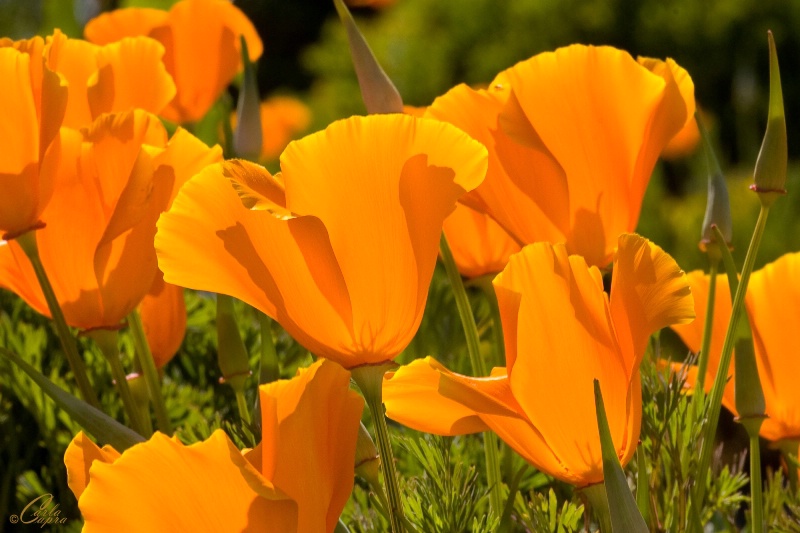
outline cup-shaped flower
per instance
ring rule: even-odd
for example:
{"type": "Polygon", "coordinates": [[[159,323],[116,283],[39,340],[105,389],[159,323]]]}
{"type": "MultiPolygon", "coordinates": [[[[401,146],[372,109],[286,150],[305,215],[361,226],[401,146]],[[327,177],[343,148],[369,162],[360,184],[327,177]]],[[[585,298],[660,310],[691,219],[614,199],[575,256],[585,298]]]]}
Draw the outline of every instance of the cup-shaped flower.
{"type": "Polygon", "coordinates": [[[334,363],[321,361],[298,373],[297,377],[261,387],[263,440],[258,447],[243,454],[222,430],[215,431],[207,440],[188,446],[157,432],[149,441],[135,445],[121,454],[109,447],[99,448],[81,433],[71,443],[65,455],[69,485],[75,494],[85,521],[84,531],[262,531],[321,533],[332,531],[353,487],[353,461],[363,402],[358,394],[349,389],[349,373],[334,363]]]}
{"type": "Polygon", "coordinates": [[[494,217],[519,243],[566,242],[568,252],[584,256],[589,264],[604,267],[611,261],[618,234],[635,229],[648,180],[661,151],[687,122],[687,107],[671,67],[651,72],[625,52],[614,48],[575,45],[532,57],[499,74],[487,90],[474,90],[461,84],[433,102],[425,115],[451,122],[488,147],[490,158],[486,181],[462,201],[494,217]]]}
{"type": "Polygon", "coordinates": [[[484,213],[472,209],[458,202],[452,214],[445,219],[443,229],[448,241],[455,262],[461,275],[468,278],[474,278],[489,274],[495,274],[503,270],[512,254],[518,252],[521,248],[517,242],[500,226],[490,217],[484,213]]]}
{"type": "Polygon", "coordinates": [[[240,44],[240,36],[244,37],[247,43],[250,60],[255,61],[261,56],[263,49],[262,43],[254,27],[245,14],[227,0],[183,0],[174,4],[169,11],[146,8],[119,9],[99,16],[85,26],[85,36],[89,41],[99,44],[111,43],[127,37],[143,35],[159,41],[167,51],[164,60],[167,70],[173,77],[177,90],[175,97],[161,113],[165,118],[179,123],[194,122],[203,117],[242,67],[240,44]]]}
{"type": "Polygon", "coordinates": [[[603,480],[601,448],[597,427],[592,380],[600,380],[614,445],[623,465],[630,461],[637,444],[641,421],[641,383],[639,368],[649,336],[659,328],[694,318],[692,298],[685,276],[673,259],[660,248],[638,235],[626,234],[619,236],[610,299],[604,290],[600,271],[578,256],[569,256],[564,244],[535,243],[512,256],[505,270],[494,279],[505,338],[507,367],[493,369],[490,377],[473,378],[452,373],[431,358],[416,361],[385,377],[383,395],[388,417],[413,428],[444,436],[492,430],[535,467],[579,487],[603,480]]]}
{"type": "Polygon", "coordinates": [[[187,287],[232,295],[271,316],[312,353],[338,361],[345,367],[390,361],[406,347],[419,326],[435,264],[443,220],[453,209],[457,197],[479,184],[486,169],[486,149],[456,128],[443,122],[400,115],[377,115],[336,121],[325,130],[291,143],[281,156],[282,174],[274,176],[258,165],[237,160],[210,166],[184,185],[169,211],[159,220],[155,246],[166,281],[187,287]]]}
{"type": "Polygon", "coordinates": [[[47,65],[66,80],[69,92],[64,125],[76,129],[87,127],[102,114],[130,111],[138,109],[158,114],[175,96],[175,85],[162,60],[165,52],[164,47],[155,40],[145,37],[132,37],[102,46],[78,39],[70,39],[57,29],[47,40],[47,65]]]}
{"type": "MultiPolygon", "coordinates": [[[[800,317],[800,253],[790,253],[751,274],[745,301],[752,330],[756,362],[766,405],[766,415],[759,434],[768,440],[800,439],[800,391],[795,382],[800,369],[800,340],[790,333],[800,317]]],[[[705,386],[710,391],[719,365],[720,355],[731,313],[731,301],[726,275],[718,275],[711,340],[705,386]]],[[[693,352],[700,350],[705,314],[705,304],[709,290],[709,276],[699,271],[687,274],[695,299],[695,310],[698,318],[693,324],[672,327],[693,352]]],[[[736,416],[734,389],[735,366],[732,362],[729,372],[730,377],[723,395],[723,405],[736,416]]],[[[689,367],[687,374],[687,384],[693,388],[696,381],[697,367],[689,367]]]]}
{"type": "MultiPolygon", "coordinates": [[[[103,115],[82,133],[62,128],[61,161],[56,175],[53,195],[41,218],[47,226],[35,233],[41,260],[69,325],[80,329],[115,328],[139,303],[152,286],[157,270],[157,264],[153,242],[156,221],[182,183],[206,164],[221,160],[221,149],[211,149],[184,130],[178,130],[168,142],[166,131],[157,116],[138,110],[132,112],[103,115]]],[[[48,307],[27,256],[14,240],[0,246],[0,285],[15,292],[37,311],[49,315],[48,307]]]]}
{"type": "Polygon", "coordinates": [[[164,282],[162,274],[159,270],[149,291],[142,300],[138,307],[145,336],[157,368],[161,368],[174,357],[180,347],[186,332],[187,318],[186,306],[184,298],[184,288],[164,282]]]}
{"type": "Polygon", "coordinates": [[[53,183],[61,155],[61,141],[59,132],[65,112],[67,89],[65,81],[46,66],[43,54],[44,42],[42,38],[36,37],[26,41],[0,40],[0,100],[0,144],[3,148],[0,158],[0,238],[10,239],[42,224],[40,217],[52,193],[53,183]]]}

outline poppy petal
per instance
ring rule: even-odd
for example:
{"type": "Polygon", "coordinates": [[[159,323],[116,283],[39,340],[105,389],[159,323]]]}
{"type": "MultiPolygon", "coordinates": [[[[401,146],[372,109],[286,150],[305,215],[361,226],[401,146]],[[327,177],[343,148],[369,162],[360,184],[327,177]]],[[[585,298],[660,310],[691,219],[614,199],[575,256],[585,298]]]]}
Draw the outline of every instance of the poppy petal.
{"type": "Polygon", "coordinates": [[[114,463],[121,455],[110,446],[99,447],[81,431],[73,439],[65,452],[64,461],[66,466],[69,486],[76,498],[80,498],[90,480],[90,468],[93,462],[98,461],[105,463],[114,463]]]}

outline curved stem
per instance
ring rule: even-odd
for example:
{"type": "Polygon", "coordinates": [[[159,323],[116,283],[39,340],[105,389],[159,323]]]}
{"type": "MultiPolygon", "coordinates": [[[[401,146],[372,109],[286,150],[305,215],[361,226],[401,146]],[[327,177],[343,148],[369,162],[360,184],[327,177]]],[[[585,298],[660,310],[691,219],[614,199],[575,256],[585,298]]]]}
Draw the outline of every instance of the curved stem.
{"type": "Polygon", "coordinates": [[[387,370],[394,367],[394,363],[388,362],[380,365],[364,365],[351,369],[351,376],[361,390],[372,416],[380,457],[380,461],[388,498],[388,507],[392,533],[402,533],[404,529],[404,513],[388,428],[386,422],[382,398],[382,386],[383,376],[387,370]]]}
{"type": "MultiPolygon", "coordinates": [[[[710,394],[707,423],[704,429],[700,458],[697,471],[700,476],[705,476],[708,471],[721,409],[721,403],[725,386],[728,380],[728,375],[737,328],[742,309],[750,275],[753,269],[757,253],[764,231],[770,208],[762,205],[750,244],[745,259],[739,283],[732,304],[731,317],[728,326],[713,387],[710,394]]],[[[696,483],[692,505],[700,506],[705,495],[705,482],[696,483]]]]}
{"type": "Polygon", "coordinates": [[[134,341],[136,358],[141,368],[149,394],[153,404],[158,428],[161,432],[167,435],[172,435],[172,427],[166,409],[161,389],[161,383],[157,368],[145,335],[141,318],[137,310],[133,310],[128,317],[128,322],[134,341]]]}
{"type": "Polygon", "coordinates": [[[38,247],[34,231],[30,231],[20,236],[16,240],[30,261],[42,290],[58,334],[66,358],[74,376],[81,395],[85,401],[94,407],[100,409],[100,405],[95,392],[89,380],[85,365],[78,352],[76,342],[70,331],[43,265],[38,252],[38,247]]]}
{"type": "Polygon", "coordinates": [[[115,381],[121,397],[124,408],[127,414],[132,428],[141,435],[146,435],[146,430],[139,417],[139,411],[128,384],[127,376],[123,368],[117,343],[118,339],[118,333],[114,330],[97,329],[87,333],[95,342],[98,346],[111,367],[112,375],[115,381]]]}
{"type": "Polygon", "coordinates": [[[709,291],[706,306],[706,317],[704,327],[700,354],[698,364],[698,373],[695,394],[702,394],[704,390],[704,386],[708,363],[712,334],[716,293],[717,277],[719,263],[719,259],[710,257],[709,282],[709,291]]]}

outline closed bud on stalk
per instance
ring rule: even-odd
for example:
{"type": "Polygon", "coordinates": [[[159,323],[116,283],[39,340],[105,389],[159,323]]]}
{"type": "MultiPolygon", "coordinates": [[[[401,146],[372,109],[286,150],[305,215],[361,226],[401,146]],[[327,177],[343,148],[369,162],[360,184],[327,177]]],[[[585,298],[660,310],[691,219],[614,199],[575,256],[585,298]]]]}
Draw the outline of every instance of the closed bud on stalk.
{"type": "Polygon", "coordinates": [[[751,437],[759,434],[760,428],[766,415],[766,408],[765,399],[756,363],[752,338],[748,338],[737,341],[735,348],[735,380],[734,384],[735,394],[735,404],[738,414],[737,421],[743,425],[751,437]]]}
{"type": "Polygon", "coordinates": [[[249,359],[238,329],[234,316],[232,296],[217,294],[217,311],[216,318],[218,338],[218,362],[222,375],[221,382],[227,383],[235,390],[243,390],[245,381],[250,375],[249,359]]]}
{"type": "Polygon", "coordinates": [[[714,151],[707,131],[700,117],[696,116],[698,127],[702,138],[708,166],[708,189],[707,204],[703,222],[701,240],[699,244],[701,250],[708,251],[709,245],[713,243],[719,245],[712,227],[716,225],[725,239],[725,245],[729,245],[732,239],[732,222],[728,192],[725,179],[714,151]]]}
{"type": "Polygon", "coordinates": [[[756,163],[754,174],[754,184],[750,188],[758,193],[762,204],[768,208],[778,196],[786,193],[785,187],[788,153],[786,127],[782,92],[777,54],[772,33],[768,32],[770,56],[770,89],[768,121],[766,131],[756,163]]]}
{"type": "Polygon", "coordinates": [[[355,468],[356,475],[366,480],[374,487],[379,485],[379,470],[380,460],[378,452],[374,442],[362,422],[359,427],[358,436],[356,445],[355,468]]]}
{"type": "Polygon", "coordinates": [[[237,157],[255,161],[260,158],[262,145],[262,131],[260,107],[260,99],[254,63],[249,58],[247,44],[245,38],[241,35],[241,51],[244,68],[244,73],[242,85],[238,98],[237,106],[236,127],[233,137],[234,150],[237,157]]]}

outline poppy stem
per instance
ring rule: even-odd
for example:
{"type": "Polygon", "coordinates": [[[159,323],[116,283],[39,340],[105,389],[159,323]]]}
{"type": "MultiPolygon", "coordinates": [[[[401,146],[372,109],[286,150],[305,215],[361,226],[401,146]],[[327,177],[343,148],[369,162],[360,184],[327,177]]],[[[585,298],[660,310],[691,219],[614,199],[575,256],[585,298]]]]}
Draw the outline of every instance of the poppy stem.
{"type": "Polygon", "coordinates": [[[613,533],[608,499],[606,491],[605,484],[601,482],[590,485],[581,489],[580,492],[586,496],[593,514],[598,523],[600,533],[613,533]]]}
{"type": "Polygon", "coordinates": [[[380,457],[380,461],[388,496],[388,508],[392,533],[402,533],[405,529],[403,524],[404,520],[404,512],[389,434],[382,398],[382,387],[383,377],[386,371],[395,367],[394,363],[388,362],[380,365],[363,365],[351,369],[351,375],[361,391],[372,415],[380,457]]]}
{"type": "Polygon", "coordinates": [[[275,381],[280,377],[278,360],[274,340],[272,334],[272,319],[263,313],[259,312],[259,318],[261,342],[259,373],[259,384],[269,383],[275,381]]]}
{"type": "Polygon", "coordinates": [[[750,477],[751,499],[751,533],[763,533],[764,529],[763,524],[763,504],[761,463],[760,444],[758,430],[752,432],[748,429],[750,441],[750,477]]]}
{"type": "Polygon", "coordinates": [[[713,325],[716,293],[717,278],[719,263],[719,258],[715,255],[709,254],[709,288],[708,297],[706,305],[706,317],[698,363],[698,375],[695,390],[695,394],[701,399],[704,395],[704,385],[708,364],[713,325]]]}
{"type": "Polygon", "coordinates": [[[141,367],[143,376],[154,408],[158,430],[167,435],[172,435],[172,430],[161,389],[161,384],[157,368],[145,335],[142,322],[137,309],[128,315],[128,324],[132,334],[138,363],[141,367]]]}
{"type": "Polygon", "coordinates": [[[146,435],[145,428],[139,417],[139,411],[127,381],[127,376],[122,365],[118,344],[118,334],[117,330],[95,329],[85,333],[93,339],[110,365],[112,376],[115,381],[132,429],[141,435],[146,435]]]}
{"type": "MultiPolygon", "coordinates": [[[[714,439],[719,420],[724,389],[727,383],[735,338],[749,280],[769,213],[769,207],[762,204],[751,241],[744,262],[739,283],[732,304],[731,316],[720,356],[720,361],[713,386],[710,393],[707,422],[704,429],[700,458],[696,472],[703,480],[708,471],[714,444],[714,439]]],[[[691,505],[698,511],[705,496],[705,482],[701,481],[696,483],[691,505]]]]}
{"type": "Polygon", "coordinates": [[[36,275],[49,309],[65,355],[82,397],[85,401],[97,409],[101,408],[95,392],[89,380],[86,368],[77,348],[76,342],[71,333],[40,258],[34,230],[19,236],[16,240],[29,259],[36,275]]]}
{"type": "MultiPolygon", "coordinates": [[[[461,321],[465,332],[467,348],[473,373],[479,378],[488,375],[480,351],[480,342],[476,323],[465,288],[445,235],[443,231],[440,241],[440,254],[451,285],[461,321]]],[[[498,445],[496,436],[491,430],[483,433],[487,475],[487,481],[490,488],[490,503],[491,509],[495,516],[499,517],[503,515],[501,476],[498,455],[498,445]]],[[[493,314],[493,319],[497,321],[493,326],[495,330],[499,328],[499,309],[496,315],[493,314]]]]}

